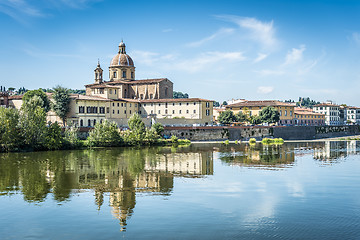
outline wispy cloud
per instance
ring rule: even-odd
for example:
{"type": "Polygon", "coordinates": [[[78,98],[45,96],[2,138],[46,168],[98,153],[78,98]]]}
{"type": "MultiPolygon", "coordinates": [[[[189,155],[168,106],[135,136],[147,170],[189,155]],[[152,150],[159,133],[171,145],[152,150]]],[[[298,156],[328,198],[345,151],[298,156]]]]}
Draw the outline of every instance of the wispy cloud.
{"type": "Polygon", "coordinates": [[[221,15],[216,17],[228,21],[232,22],[238,25],[240,28],[248,30],[250,33],[249,37],[255,41],[259,42],[262,46],[266,48],[273,47],[277,45],[278,41],[275,36],[275,30],[274,26],[273,21],[268,22],[264,22],[257,19],[256,18],[242,17],[230,15],[221,15]]]}
{"type": "Polygon", "coordinates": [[[285,74],[285,71],[281,70],[277,70],[263,69],[264,70],[256,71],[254,72],[258,73],[263,76],[280,76],[285,74]]]}
{"type": "Polygon", "coordinates": [[[209,41],[210,41],[220,36],[223,36],[228,34],[232,34],[234,31],[234,29],[230,28],[222,28],[213,34],[198,41],[192,42],[188,44],[187,45],[187,46],[192,47],[198,47],[209,41]]]}
{"type": "Polygon", "coordinates": [[[17,21],[22,23],[26,23],[26,18],[33,18],[46,17],[50,16],[49,9],[60,8],[67,8],[82,9],[88,7],[92,3],[101,1],[103,0],[40,0],[36,1],[24,0],[0,0],[0,12],[9,16],[17,21]]]}
{"type": "Polygon", "coordinates": [[[302,45],[298,48],[292,48],[292,50],[287,53],[286,58],[284,64],[285,65],[293,64],[298,62],[301,61],[303,57],[303,53],[306,49],[305,45],[302,45]]]}
{"type": "Polygon", "coordinates": [[[218,64],[220,66],[225,63],[242,61],[246,59],[242,52],[206,52],[194,57],[184,59],[180,56],[171,54],[162,55],[158,53],[145,51],[134,51],[130,53],[132,57],[136,62],[150,66],[157,66],[161,65],[163,69],[174,70],[180,70],[188,72],[196,72],[204,69],[209,67],[213,67],[214,64],[218,64]]]}
{"type": "Polygon", "coordinates": [[[272,92],[273,92],[274,88],[275,87],[269,86],[260,86],[257,88],[257,92],[261,94],[268,94],[272,92]]]}
{"type": "Polygon", "coordinates": [[[34,57],[44,58],[51,57],[56,57],[73,58],[83,58],[81,57],[83,56],[74,54],[58,53],[47,53],[32,49],[24,49],[24,52],[28,55],[34,57]]]}
{"type": "Polygon", "coordinates": [[[171,28],[166,28],[168,29],[163,29],[162,32],[164,33],[171,32],[174,30],[171,28]]]}
{"type": "Polygon", "coordinates": [[[353,32],[351,36],[351,38],[355,43],[360,45],[360,33],[356,32],[353,32]]]}
{"type": "Polygon", "coordinates": [[[267,54],[259,53],[258,52],[258,56],[253,62],[253,63],[257,63],[260,62],[268,57],[268,55],[267,54]]]}

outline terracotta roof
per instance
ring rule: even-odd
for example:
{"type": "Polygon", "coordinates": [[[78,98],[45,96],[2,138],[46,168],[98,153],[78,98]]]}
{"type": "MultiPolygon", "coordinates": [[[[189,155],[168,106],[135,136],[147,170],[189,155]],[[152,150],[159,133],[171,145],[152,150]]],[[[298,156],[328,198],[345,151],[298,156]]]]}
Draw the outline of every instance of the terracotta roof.
{"type": "Polygon", "coordinates": [[[70,94],[70,98],[72,98],[78,100],[88,100],[103,101],[110,101],[110,99],[105,98],[96,96],[92,96],[77,94],[70,94]]]}
{"type": "Polygon", "coordinates": [[[294,114],[299,115],[314,115],[325,116],[325,114],[315,113],[317,112],[308,111],[296,110],[295,108],[294,113],[294,114]]]}
{"type": "Polygon", "coordinates": [[[20,100],[23,98],[23,95],[12,95],[14,96],[9,96],[9,99],[20,100]]]}
{"type": "Polygon", "coordinates": [[[208,102],[213,102],[213,100],[210,100],[198,98],[178,98],[176,99],[152,99],[140,100],[140,103],[147,103],[170,102],[201,102],[205,101],[208,102]]]}
{"type": "Polygon", "coordinates": [[[360,109],[359,107],[352,106],[348,106],[345,108],[352,109],[360,109]]]}
{"type": "Polygon", "coordinates": [[[226,108],[235,107],[250,107],[257,106],[261,107],[272,106],[289,106],[293,107],[296,105],[292,104],[283,102],[275,100],[265,100],[261,101],[246,101],[233,104],[225,106],[226,108]]]}
{"type": "Polygon", "coordinates": [[[131,57],[125,53],[118,53],[118,54],[114,56],[112,60],[111,59],[110,67],[115,66],[129,66],[134,67],[134,63],[131,57]]]}
{"type": "Polygon", "coordinates": [[[339,105],[327,103],[323,103],[315,105],[312,107],[326,106],[335,107],[339,107],[339,105]]]}
{"type": "Polygon", "coordinates": [[[97,84],[99,83],[89,84],[85,85],[85,87],[104,87],[110,85],[128,84],[132,85],[133,84],[137,84],[152,83],[156,83],[161,82],[165,80],[171,81],[166,78],[160,78],[158,79],[147,79],[137,80],[125,81],[121,80],[113,81],[104,81],[103,83],[97,84]]]}

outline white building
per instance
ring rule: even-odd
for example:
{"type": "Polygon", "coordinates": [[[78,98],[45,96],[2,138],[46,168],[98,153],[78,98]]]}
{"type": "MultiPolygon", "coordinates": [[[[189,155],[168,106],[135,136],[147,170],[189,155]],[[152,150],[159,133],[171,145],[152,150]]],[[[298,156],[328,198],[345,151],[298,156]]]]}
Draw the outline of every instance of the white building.
{"type": "Polygon", "coordinates": [[[325,124],[328,125],[337,125],[344,124],[340,122],[340,110],[339,112],[340,106],[335,104],[334,104],[331,102],[328,102],[324,103],[318,104],[313,107],[313,111],[317,113],[325,114],[325,124]]]}
{"type": "Polygon", "coordinates": [[[360,124],[360,108],[356,107],[347,107],[346,109],[347,115],[346,122],[349,123],[356,124],[360,124]]]}

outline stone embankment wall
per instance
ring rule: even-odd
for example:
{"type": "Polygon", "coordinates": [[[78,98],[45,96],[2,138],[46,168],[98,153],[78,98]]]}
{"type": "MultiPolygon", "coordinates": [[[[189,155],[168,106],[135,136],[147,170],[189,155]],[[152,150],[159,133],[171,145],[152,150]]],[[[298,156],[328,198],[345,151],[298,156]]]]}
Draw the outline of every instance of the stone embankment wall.
{"type": "Polygon", "coordinates": [[[169,137],[173,135],[177,136],[179,138],[184,138],[195,141],[227,140],[247,140],[250,138],[256,138],[258,141],[265,137],[283,138],[285,140],[307,140],[336,137],[360,135],[360,126],[356,125],[346,125],[342,126],[291,126],[283,127],[285,126],[269,127],[256,126],[250,127],[165,127],[164,136],[169,137]]]}

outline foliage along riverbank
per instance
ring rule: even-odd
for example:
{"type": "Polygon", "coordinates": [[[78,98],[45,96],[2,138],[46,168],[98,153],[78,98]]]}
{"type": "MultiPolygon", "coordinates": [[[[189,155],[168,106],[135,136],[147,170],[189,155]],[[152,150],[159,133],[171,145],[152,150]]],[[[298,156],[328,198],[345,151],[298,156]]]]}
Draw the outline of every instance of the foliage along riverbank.
{"type": "Polygon", "coordinates": [[[190,144],[190,140],[183,140],[173,136],[169,139],[165,139],[160,135],[164,129],[161,124],[153,124],[151,128],[146,128],[139,115],[135,114],[129,119],[128,124],[131,129],[124,131],[120,131],[116,124],[105,121],[96,124],[90,132],[87,140],[80,140],[78,136],[78,129],[74,127],[67,127],[64,132],[58,123],[46,123],[46,112],[41,106],[41,99],[36,97],[32,101],[24,103],[22,110],[0,108],[0,152],[42,151],[50,150],[71,149],[78,149],[98,147],[111,147],[132,146],[155,145],[169,145],[190,144]]]}

